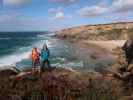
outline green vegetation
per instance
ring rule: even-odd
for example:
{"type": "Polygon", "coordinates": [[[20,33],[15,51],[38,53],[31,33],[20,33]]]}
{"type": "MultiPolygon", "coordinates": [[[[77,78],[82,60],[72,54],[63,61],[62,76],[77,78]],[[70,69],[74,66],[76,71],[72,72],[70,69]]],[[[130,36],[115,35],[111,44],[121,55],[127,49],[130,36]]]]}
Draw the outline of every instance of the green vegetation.
{"type": "Polygon", "coordinates": [[[97,35],[97,38],[101,36],[105,38],[107,40],[117,40],[123,38],[122,35],[123,37],[123,30],[121,29],[114,29],[110,30],[101,32],[97,35]]]}

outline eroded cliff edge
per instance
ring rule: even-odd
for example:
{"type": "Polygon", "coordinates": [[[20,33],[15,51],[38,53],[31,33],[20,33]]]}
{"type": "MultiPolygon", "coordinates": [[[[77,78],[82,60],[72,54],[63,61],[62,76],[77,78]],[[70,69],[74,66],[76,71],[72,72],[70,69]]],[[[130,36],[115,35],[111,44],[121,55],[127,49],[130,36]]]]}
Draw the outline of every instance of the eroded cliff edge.
{"type": "Polygon", "coordinates": [[[119,23],[114,23],[106,24],[90,25],[83,25],[78,27],[74,27],[66,29],[61,30],[56,32],[56,36],[60,38],[63,38],[74,41],[75,40],[88,40],[86,39],[91,40],[123,40],[127,39],[128,34],[132,34],[133,28],[133,22],[123,22],[119,23]]]}

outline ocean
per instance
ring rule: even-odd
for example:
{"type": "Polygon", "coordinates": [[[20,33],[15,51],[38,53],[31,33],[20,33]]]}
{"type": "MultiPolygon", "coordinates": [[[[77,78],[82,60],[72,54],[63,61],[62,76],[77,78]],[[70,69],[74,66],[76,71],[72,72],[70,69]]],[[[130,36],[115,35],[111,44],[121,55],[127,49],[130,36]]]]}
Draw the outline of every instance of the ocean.
{"type": "Polygon", "coordinates": [[[0,32],[0,67],[7,66],[11,66],[11,65],[15,66],[19,69],[21,70],[30,68],[32,67],[31,62],[30,56],[32,48],[35,47],[37,47],[40,51],[42,47],[45,42],[47,44],[49,49],[50,49],[50,61],[52,66],[61,67],[68,67],[66,66],[73,67],[77,67],[77,66],[81,67],[83,66],[83,62],[79,59],[78,58],[75,53],[72,47],[68,42],[61,40],[58,39],[53,37],[54,33],[46,32],[0,32]]]}

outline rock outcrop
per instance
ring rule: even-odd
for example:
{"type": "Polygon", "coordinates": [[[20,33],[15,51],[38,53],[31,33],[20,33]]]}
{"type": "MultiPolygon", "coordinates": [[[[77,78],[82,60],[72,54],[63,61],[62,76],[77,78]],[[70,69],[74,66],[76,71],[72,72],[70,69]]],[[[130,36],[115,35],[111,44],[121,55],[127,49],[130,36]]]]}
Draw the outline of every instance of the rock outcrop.
{"type": "Polygon", "coordinates": [[[132,34],[133,28],[133,22],[124,22],[126,23],[122,22],[124,23],[117,23],[107,24],[91,25],[85,25],[77,27],[70,28],[61,30],[62,31],[57,31],[56,34],[56,36],[60,38],[64,38],[70,40],[83,40],[81,39],[86,40],[86,39],[91,40],[114,40],[123,39],[127,39],[128,34],[132,34]]]}
{"type": "MultiPolygon", "coordinates": [[[[2,71],[0,73],[0,100],[117,100],[122,96],[124,96],[124,88],[120,88],[121,81],[115,80],[113,78],[111,79],[105,78],[100,75],[101,74],[95,73],[82,73],[75,71],[62,68],[55,68],[51,70],[47,70],[47,68],[41,75],[36,72],[32,73],[31,71],[25,72],[21,72],[18,74],[13,71],[8,70],[2,71]]],[[[127,94],[131,94],[131,92],[127,92],[127,94]]]]}
{"type": "Polygon", "coordinates": [[[127,79],[127,81],[130,81],[130,79],[133,81],[132,77],[133,79],[133,54],[132,56],[133,52],[133,41],[130,41],[130,43],[129,43],[129,39],[122,48],[118,48],[114,50],[114,51],[117,56],[117,60],[115,64],[111,66],[113,67],[109,68],[111,69],[111,71],[117,75],[120,75],[118,76],[122,79],[127,79]]]}

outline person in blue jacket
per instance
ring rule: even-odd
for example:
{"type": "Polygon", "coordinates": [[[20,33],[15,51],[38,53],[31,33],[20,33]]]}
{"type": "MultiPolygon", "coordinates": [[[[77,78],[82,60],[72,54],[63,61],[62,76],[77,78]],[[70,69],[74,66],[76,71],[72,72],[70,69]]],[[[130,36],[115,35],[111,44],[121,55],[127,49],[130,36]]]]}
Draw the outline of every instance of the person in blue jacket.
{"type": "Polygon", "coordinates": [[[44,69],[45,67],[50,68],[50,64],[49,60],[50,52],[46,44],[44,44],[42,49],[41,50],[41,55],[40,53],[41,59],[41,65],[42,63],[41,69],[44,69]]]}

